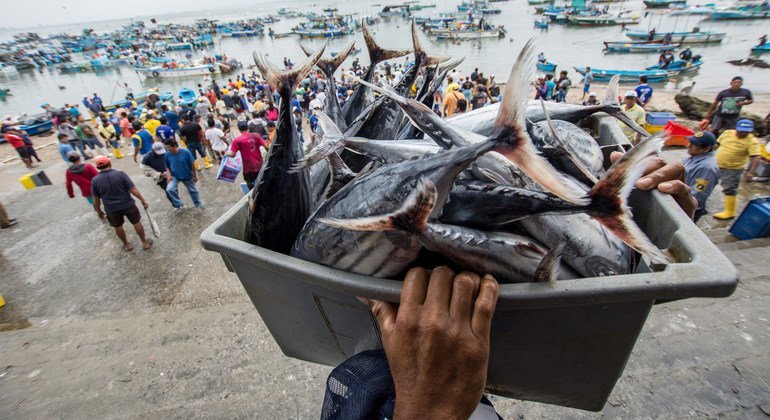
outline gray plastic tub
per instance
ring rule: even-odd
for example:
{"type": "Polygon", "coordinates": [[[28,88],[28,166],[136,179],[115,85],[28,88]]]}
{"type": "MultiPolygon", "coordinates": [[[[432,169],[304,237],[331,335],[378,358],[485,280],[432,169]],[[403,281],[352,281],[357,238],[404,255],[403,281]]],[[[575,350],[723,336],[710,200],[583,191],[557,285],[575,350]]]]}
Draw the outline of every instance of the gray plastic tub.
{"type": "MultiPolygon", "coordinates": [[[[636,221],[658,247],[669,250],[677,262],[651,274],[643,263],[639,272],[628,275],[560,281],[554,284],[528,283],[501,285],[497,309],[493,320],[488,382],[488,391],[498,395],[590,410],[601,410],[623,370],[652,305],[657,301],[699,297],[722,297],[730,295],[736,288],[738,273],[728,260],[676,205],[672,198],[659,193],[633,193],[630,198],[636,221]]],[[[358,275],[307,262],[255,246],[242,240],[246,223],[248,197],[244,198],[202,233],[201,240],[204,248],[221,254],[228,269],[236,273],[275,340],[287,356],[332,366],[361,351],[381,347],[378,327],[368,308],[354,297],[360,296],[398,302],[402,282],[358,275]]]]}

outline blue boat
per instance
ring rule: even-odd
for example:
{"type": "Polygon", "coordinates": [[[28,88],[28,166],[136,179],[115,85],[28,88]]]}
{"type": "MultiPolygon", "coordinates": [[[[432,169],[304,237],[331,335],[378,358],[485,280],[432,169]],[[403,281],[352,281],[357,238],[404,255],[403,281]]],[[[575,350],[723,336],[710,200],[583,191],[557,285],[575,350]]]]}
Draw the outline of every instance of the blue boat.
{"type": "Polygon", "coordinates": [[[50,120],[32,125],[21,125],[20,128],[25,131],[31,136],[38,135],[45,133],[51,130],[53,126],[53,122],[50,120]]]}
{"type": "Polygon", "coordinates": [[[544,62],[546,63],[541,62],[537,62],[536,65],[537,69],[542,71],[545,72],[554,72],[557,66],[555,63],[544,62]]]}
{"type": "MultiPolygon", "coordinates": [[[[673,43],[712,43],[721,42],[726,36],[726,32],[712,32],[708,31],[698,32],[661,32],[663,31],[655,33],[652,41],[661,41],[666,34],[671,34],[673,43]]],[[[625,35],[634,40],[648,40],[650,36],[649,32],[641,31],[626,31],[625,35]]]]}
{"type": "Polygon", "coordinates": [[[632,41],[628,42],[604,42],[605,48],[608,52],[637,53],[648,53],[661,52],[669,50],[673,50],[679,48],[682,44],[664,44],[661,42],[655,41],[651,42],[639,41],[632,41]]]}
{"type": "MultiPolygon", "coordinates": [[[[640,76],[647,76],[648,82],[652,83],[659,82],[663,82],[667,80],[670,74],[665,70],[622,70],[602,69],[592,68],[591,71],[596,81],[609,81],[613,76],[618,75],[620,76],[620,82],[637,82],[640,76]]],[[[574,67],[575,71],[584,76],[586,72],[584,67],[574,67]]]]}
{"type": "Polygon", "coordinates": [[[686,6],[686,0],[643,0],[643,2],[647,8],[665,8],[678,7],[682,7],[686,6]]]}
{"type": "Polygon", "coordinates": [[[188,88],[182,88],[178,93],[178,103],[181,105],[191,105],[196,102],[198,97],[197,93],[193,90],[188,88]]]}
{"type": "Polygon", "coordinates": [[[698,70],[703,64],[702,60],[692,61],[677,60],[671,63],[667,69],[661,69],[659,65],[650,66],[645,69],[648,70],[664,70],[672,74],[677,74],[691,72],[698,70]]]}
{"type": "Polygon", "coordinates": [[[549,23],[545,21],[540,20],[536,20],[534,23],[534,27],[540,29],[548,29],[549,25],[549,23]]]}
{"type": "Polygon", "coordinates": [[[766,52],[770,52],[770,43],[768,43],[761,45],[757,45],[751,48],[752,53],[759,54],[765,53],[766,52]]]}

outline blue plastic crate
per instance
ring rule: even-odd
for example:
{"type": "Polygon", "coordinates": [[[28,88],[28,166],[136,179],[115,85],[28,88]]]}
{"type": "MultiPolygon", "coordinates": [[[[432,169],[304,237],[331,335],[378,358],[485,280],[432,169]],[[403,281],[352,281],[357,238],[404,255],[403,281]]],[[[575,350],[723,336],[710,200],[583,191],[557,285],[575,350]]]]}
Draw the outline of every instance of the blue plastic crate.
{"type": "Polygon", "coordinates": [[[667,122],[676,119],[676,115],[672,113],[668,112],[648,112],[646,118],[647,122],[651,125],[662,126],[666,126],[667,122]]]}
{"type": "Polygon", "coordinates": [[[770,197],[753,198],[739,216],[730,229],[730,233],[742,240],[747,240],[770,236],[770,197]]]}

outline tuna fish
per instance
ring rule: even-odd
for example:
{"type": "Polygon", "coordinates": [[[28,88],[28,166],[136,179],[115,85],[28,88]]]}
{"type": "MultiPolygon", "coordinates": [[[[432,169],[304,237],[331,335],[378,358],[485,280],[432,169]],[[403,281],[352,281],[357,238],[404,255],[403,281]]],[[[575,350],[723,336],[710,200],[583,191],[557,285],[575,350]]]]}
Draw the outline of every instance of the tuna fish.
{"type": "Polygon", "coordinates": [[[282,72],[258,53],[254,53],[255,64],[273,89],[280,93],[279,118],[276,134],[256,181],[249,200],[249,216],[246,228],[245,237],[248,242],[277,252],[288,253],[313,208],[308,172],[293,173],[288,170],[305,156],[297,133],[290,106],[293,91],[316,64],[324,50],[325,46],[292,70],[282,72]]]}
{"type": "MultiPolygon", "coordinates": [[[[348,46],[332,58],[328,59],[323,58],[319,59],[317,65],[321,70],[327,82],[324,110],[339,127],[343,129],[347,128],[347,123],[342,115],[342,111],[336,94],[337,88],[334,76],[336,71],[347,58],[355,46],[355,42],[351,42],[348,46]]],[[[304,53],[308,56],[312,56],[312,51],[301,45],[300,46],[304,53]]]]}

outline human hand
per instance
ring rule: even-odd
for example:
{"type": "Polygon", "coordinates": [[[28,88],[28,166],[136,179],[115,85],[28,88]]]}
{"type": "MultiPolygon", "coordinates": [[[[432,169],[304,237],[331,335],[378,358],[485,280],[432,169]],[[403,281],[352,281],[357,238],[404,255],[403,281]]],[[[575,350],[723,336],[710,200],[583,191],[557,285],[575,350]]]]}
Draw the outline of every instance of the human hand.
{"type": "Polygon", "coordinates": [[[196,174],[194,172],[192,179],[193,183],[197,183],[198,182],[198,178],[196,174]]]}
{"type": "Polygon", "coordinates": [[[149,208],[149,204],[145,201],[142,201],[142,206],[143,204],[144,209],[148,209],[149,208]]]}
{"type": "Polygon", "coordinates": [[[98,210],[97,213],[99,218],[101,219],[105,219],[106,217],[105,213],[101,210],[98,210]]]}
{"type": "MultiPolygon", "coordinates": [[[[693,197],[689,186],[684,183],[685,170],[683,164],[679,162],[666,163],[662,158],[652,158],[647,165],[641,178],[636,182],[635,187],[640,190],[645,191],[657,188],[660,192],[671,195],[683,211],[691,218],[693,217],[697,206],[697,200],[693,197]]],[[[624,155],[620,152],[613,152],[609,158],[613,163],[624,155]]]]}
{"type": "Polygon", "coordinates": [[[751,171],[748,171],[743,174],[743,180],[748,183],[750,183],[752,182],[755,175],[755,173],[751,171]]]}
{"type": "Polygon", "coordinates": [[[367,301],[380,327],[383,345],[393,378],[396,394],[395,419],[421,418],[467,419],[479,403],[485,386],[488,366],[491,322],[498,295],[498,283],[488,274],[481,280],[477,274],[464,272],[457,275],[447,267],[439,267],[432,271],[416,267],[406,275],[402,289],[400,305],[374,300],[367,301]]]}

